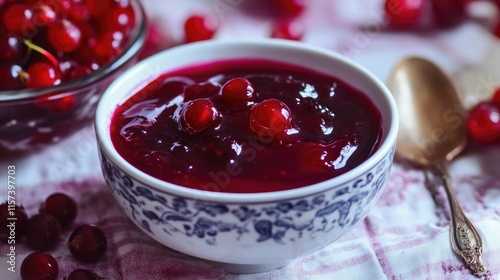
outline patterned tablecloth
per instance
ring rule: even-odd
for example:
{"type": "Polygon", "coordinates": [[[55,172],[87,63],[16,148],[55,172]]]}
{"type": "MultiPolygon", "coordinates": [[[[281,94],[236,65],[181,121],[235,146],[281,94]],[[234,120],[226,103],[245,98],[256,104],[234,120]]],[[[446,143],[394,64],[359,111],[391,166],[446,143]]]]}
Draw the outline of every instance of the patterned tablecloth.
{"type": "MultiPolygon", "coordinates": [[[[500,145],[479,145],[471,142],[466,149],[450,166],[452,181],[461,206],[484,238],[483,262],[490,271],[482,277],[473,276],[451,249],[449,238],[449,214],[443,191],[426,186],[423,172],[396,162],[381,198],[365,220],[346,236],[317,252],[296,260],[279,270],[253,275],[231,275],[212,265],[161,246],[136,228],[115,203],[100,174],[93,128],[89,127],[62,142],[34,154],[13,158],[0,157],[0,181],[4,187],[0,191],[0,200],[6,200],[6,185],[7,165],[16,165],[17,187],[16,199],[25,206],[29,215],[35,214],[40,202],[52,192],[61,191],[71,194],[79,203],[79,213],[75,224],[93,222],[101,226],[108,236],[109,246],[103,259],[93,265],[82,265],[75,262],[64,243],[70,232],[65,230],[58,246],[49,252],[59,261],[61,277],[78,267],[89,268],[108,279],[343,279],[500,279],[500,145]]],[[[452,30],[423,32],[387,32],[381,8],[381,0],[313,0],[306,12],[298,19],[306,27],[305,42],[342,53],[367,68],[382,80],[386,80],[391,68],[398,60],[407,55],[419,55],[429,58],[454,77],[457,85],[465,94],[468,106],[500,84],[499,74],[495,72],[499,58],[495,54],[496,42],[480,23],[468,22],[452,30]]],[[[205,1],[143,0],[151,17],[160,28],[165,46],[182,42],[182,21],[192,12],[206,12],[222,17],[222,27],[217,35],[217,40],[236,40],[240,38],[258,38],[268,36],[272,20],[245,15],[237,8],[219,11],[216,4],[221,2],[234,3],[239,1],[209,0],[205,1]]],[[[20,279],[19,272],[13,273],[7,270],[7,246],[0,245],[0,279],[20,279]]],[[[31,250],[22,243],[16,246],[17,272],[22,260],[31,250]]]]}

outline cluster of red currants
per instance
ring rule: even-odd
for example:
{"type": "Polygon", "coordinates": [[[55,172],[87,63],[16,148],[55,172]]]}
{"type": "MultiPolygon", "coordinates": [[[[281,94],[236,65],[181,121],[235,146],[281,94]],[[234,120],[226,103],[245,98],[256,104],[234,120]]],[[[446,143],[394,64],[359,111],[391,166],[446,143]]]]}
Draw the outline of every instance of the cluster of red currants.
{"type": "MultiPolygon", "coordinates": [[[[58,244],[62,231],[70,227],[77,216],[77,204],[71,197],[63,193],[53,193],[41,205],[38,213],[29,218],[24,208],[21,206],[4,203],[0,205],[0,221],[4,223],[0,230],[0,241],[11,245],[16,243],[24,237],[28,246],[36,251],[28,255],[21,264],[20,272],[23,280],[41,279],[46,280],[57,279],[59,270],[57,262],[53,256],[46,252],[58,244]],[[11,233],[7,223],[11,217],[16,219],[15,236],[11,233]]],[[[104,254],[107,246],[107,240],[104,231],[99,227],[93,224],[84,224],[76,227],[72,232],[67,242],[67,246],[72,255],[79,261],[87,263],[98,261],[104,254]]],[[[93,272],[83,269],[78,269],[66,276],[64,280],[87,279],[102,279],[93,272]]]]}
{"type": "MultiPolygon", "coordinates": [[[[243,1],[241,9],[252,9],[256,6],[266,11],[270,11],[272,16],[276,19],[273,25],[270,37],[277,38],[292,40],[301,40],[304,31],[302,25],[293,19],[302,14],[306,8],[308,0],[266,0],[256,1],[252,0],[250,1],[243,1]]],[[[186,42],[193,42],[211,39],[217,32],[221,24],[212,16],[197,14],[187,18],[184,24],[184,33],[186,42]]]]}
{"type": "Polygon", "coordinates": [[[495,92],[491,99],[481,102],[473,107],[470,111],[470,114],[467,120],[467,126],[469,134],[475,141],[483,143],[496,143],[500,142],[500,88],[495,91],[495,92]]]}
{"type": "Polygon", "coordinates": [[[129,0],[50,0],[46,1],[32,0],[0,0],[0,90],[14,90],[26,88],[36,88],[56,85],[91,73],[107,64],[121,54],[135,23],[135,12],[129,0]]]}

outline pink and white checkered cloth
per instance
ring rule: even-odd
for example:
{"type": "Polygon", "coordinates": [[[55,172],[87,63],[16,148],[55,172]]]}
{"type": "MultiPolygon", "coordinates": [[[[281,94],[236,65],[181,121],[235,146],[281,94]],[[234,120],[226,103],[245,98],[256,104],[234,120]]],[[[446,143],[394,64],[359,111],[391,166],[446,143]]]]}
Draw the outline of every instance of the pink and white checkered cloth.
{"type": "MultiPolygon", "coordinates": [[[[483,262],[489,272],[481,277],[472,275],[450,247],[448,206],[442,191],[426,186],[423,172],[395,163],[383,195],[366,219],[347,235],[315,253],[293,261],[285,267],[274,271],[250,275],[232,275],[204,261],[182,254],[160,245],[136,228],[114,201],[100,174],[93,128],[88,127],[75,135],[36,154],[15,158],[0,158],[0,182],[6,182],[7,164],[16,164],[17,200],[25,206],[29,215],[35,214],[41,201],[55,191],[67,192],[77,200],[79,207],[78,217],[73,227],[82,223],[96,223],[106,232],[109,246],[103,259],[93,265],[82,265],[74,260],[65,245],[71,229],[64,231],[59,245],[49,252],[60,262],[60,278],[78,267],[91,269],[107,279],[224,279],[233,280],[262,279],[500,279],[500,145],[479,145],[472,143],[450,166],[452,181],[462,208],[484,238],[483,262]]],[[[457,85],[465,89],[487,88],[500,79],[490,77],[497,64],[488,56],[496,43],[481,25],[470,22],[452,30],[419,34],[406,32],[392,33],[376,28],[385,26],[381,14],[381,0],[313,0],[308,10],[300,19],[307,29],[304,41],[342,53],[366,67],[384,81],[393,65],[405,55],[420,55],[431,59],[456,78],[457,85]]],[[[179,42],[182,38],[181,24],[186,15],[194,11],[216,13],[213,3],[219,0],[204,1],[142,0],[169,42],[179,42]]],[[[271,21],[251,17],[242,13],[236,8],[223,14],[223,25],[216,38],[222,40],[255,37],[267,37],[271,21]]],[[[16,246],[17,273],[7,271],[7,246],[3,243],[0,248],[0,280],[20,279],[18,270],[22,259],[32,251],[22,243],[16,246]]],[[[6,200],[6,188],[0,191],[0,200],[6,200]]]]}

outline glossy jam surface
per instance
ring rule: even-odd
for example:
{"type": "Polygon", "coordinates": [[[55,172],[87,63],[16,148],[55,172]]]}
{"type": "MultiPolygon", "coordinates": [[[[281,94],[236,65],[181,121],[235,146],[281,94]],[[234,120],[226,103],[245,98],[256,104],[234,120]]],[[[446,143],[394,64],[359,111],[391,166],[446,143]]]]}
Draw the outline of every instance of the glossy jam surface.
{"type": "Polygon", "coordinates": [[[366,95],[337,79],[295,66],[269,61],[233,60],[194,66],[163,74],[141,89],[115,110],[111,127],[111,139],[119,154],[133,166],[159,179],[190,188],[212,191],[235,193],[251,193],[277,191],[296,188],[324,181],[344,173],[360,164],[376,151],[382,134],[382,120],[379,112],[366,95]]]}

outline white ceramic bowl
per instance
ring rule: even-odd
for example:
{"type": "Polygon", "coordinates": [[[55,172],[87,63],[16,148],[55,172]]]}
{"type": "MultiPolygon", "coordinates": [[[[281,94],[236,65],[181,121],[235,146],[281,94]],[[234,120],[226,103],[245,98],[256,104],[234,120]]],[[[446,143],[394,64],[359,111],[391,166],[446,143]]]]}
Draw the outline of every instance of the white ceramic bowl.
{"type": "Polygon", "coordinates": [[[144,232],[159,242],[171,248],[189,255],[215,262],[230,272],[249,273],[269,270],[283,265],[295,258],[309,254],[323,247],[344,235],[366,216],[382,193],[392,165],[398,125],[396,104],[386,86],[373,75],[355,63],[335,53],[300,43],[271,39],[262,41],[233,42],[213,41],[190,44],[166,50],[139,63],[124,73],[107,89],[98,105],[96,116],[96,129],[104,178],[117,202],[132,221],[144,232]],[[134,94],[134,90],[163,73],[174,69],[200,63],[239,58],[261,59],[289,63],[307,67],[319,72],[335,76],[367,94],[382,114],[383,134],[379,149],[360,165],[340,176],[312,185],[285,191],[250,194],[237,194],[201,191],[183,187],[159,180],[137,169],[122,158],[115,149],[110,138],[110,124],[112,115],[116,108],[134,94]]]}

